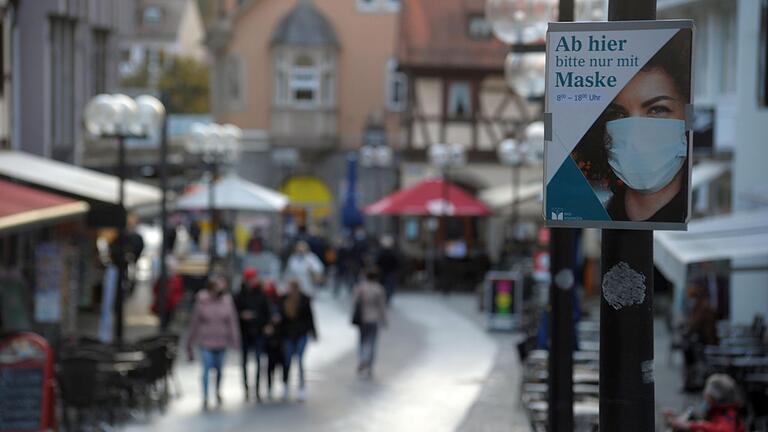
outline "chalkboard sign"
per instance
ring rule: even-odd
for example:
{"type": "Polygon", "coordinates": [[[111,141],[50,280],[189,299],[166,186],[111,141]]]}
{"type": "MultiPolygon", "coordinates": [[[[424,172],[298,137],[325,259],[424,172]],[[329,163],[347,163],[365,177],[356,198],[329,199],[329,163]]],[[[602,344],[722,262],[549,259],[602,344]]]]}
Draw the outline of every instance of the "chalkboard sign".
{"type": "Polygon", "coordinates": [[[0,432],[21,432],[42,431],[50,427],[50,413],[52,398],[52,357],[50,348],[44,339],[33,333],[17,333],[0,341],[0,432]]]}

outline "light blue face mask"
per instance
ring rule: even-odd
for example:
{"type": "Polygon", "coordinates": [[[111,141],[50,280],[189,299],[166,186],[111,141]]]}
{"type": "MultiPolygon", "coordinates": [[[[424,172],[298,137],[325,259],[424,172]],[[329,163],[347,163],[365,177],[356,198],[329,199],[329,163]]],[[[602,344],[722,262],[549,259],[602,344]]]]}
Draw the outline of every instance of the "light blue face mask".
{"type": "Polygon", "coordinates": [[[685,134],[685,124],[683,120],[642,117],[629,117],[623,119],[608,121],[606,125],[606,132],[609,140],[608,153],[608,161],[614,172],[629,188],[642,193],[654,193],[669,184],[684,163],[687,152],[687,142],[685,134]]]}

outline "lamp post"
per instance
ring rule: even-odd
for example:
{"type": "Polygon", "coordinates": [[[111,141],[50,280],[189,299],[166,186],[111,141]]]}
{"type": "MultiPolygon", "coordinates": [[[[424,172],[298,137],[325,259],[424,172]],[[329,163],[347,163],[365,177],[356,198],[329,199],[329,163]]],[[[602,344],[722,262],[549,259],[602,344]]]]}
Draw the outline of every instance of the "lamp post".
{"type": "MultiPolygon", "coordinates": [[[[572,361],[573,341],[572,304],[575,279],[573,275],[575,235],[573,229],[552,229],[551,256],[551,283],[549,291],[549,308],[550,326],[548,381],[548,431],[572,431],[574,427],[573,402],[573,365],[572,361]]],[[[540,62],[541,55],[534,52],[543,52],[548,20],[554,20],[556,9],[561,21],[574,21],[575,0],[488,0],[486,4],[486,15],[496,36],[512,47],[506,62],[507,82],[513,85],[518,94],[528,97],[543,95],[544,86],[541,80],[543,73],[526,71],[539,69],[546,64],[540,62]],[[538,60],[534,57],[519,57],[517,53],[530,53],[522,56],[539,55],[538,60]]],[[[591,5],[597,0],[588,0],[591,5]]]]}
{"type": "MultiPolygon", "coordinates": [[[[373,170],[375,174],[374,181],[376,185],[376,199],[380,199],[383,195],[382,174],[385,170],[391,166],[393,159],[393,152],[391,147],[384,142],[374,142],[371,140],[364,140],[364,144],[360,149],[360,162],[363,167],[373,170]]],[[[378,229],[379,234],[383,234],[383,223],[380,222],[378,229]]]]}
{"type": "Polygon", "coordinates": [[[120,213],[117,224],[118,232],[114,257],[118,273],[114,305],[114,344],[121,345],[123,341],[123,325],[124,281],[126,272],[125,249],[126,226],[125,191],[124,184],[126,175],[125,162],[125,139],[130,138],[144,138],[155,134],[159,131],[165,115],[165,109],[161,102],[152,96],[142,95],[135,99],[121,94],[100,94],[91,99],[84,109],[84,121],[87,132],[94,137],[117,140],[118,149],[118,175],[119,179],[118,196],[118,209],[120,213]]]}
{"type": "Polygon", "coordinates": [[[218,221],[215,202],[215,182],[219,174],[220,165],[224,164],[232,166],[237,160],[242,132],[240,128],[231,124],[221,125],[214,123],[196,123],[191,126],[187,142],[187,150],[191,153],[201,156],[208,172],[208,186],[209,216],[211,228],[211,233],[209,243],[209,254],[208,275],[212,272],[217,257],[216,242],[216,237],[218,230],[218,221]]]}
{"type": "Polygon", "coordinates": [[[524,164],[525,164],[527,155],[525,150],[524,143],[511,138],[507,138],[500,143],[497,151],[499,159],[501,163],[511,168],[512,175],[511,216],[510,221],[511,235],[509,239],[511,242],[514,238],[515,228],[518,222],[518,213],[520,173],[524,164]]]}
{"type": "MultiPolygon", "coordinates": [[[[466,164],[466,153],[464,148],[458,144],[449,144],[437,143],[430,146],[428,150],[428,156],[431,164],[440,170],[443,182],[442,193],[442,199],[438,206],[434,206],[440,218],[443,237],[443,252],[446,234],[446,222],[448,217],[452,211],[450,201],[448,182],[448,173],[450,169],[462,166],[466,164]]],[[[427,262],[431,288],[435,287],[435,269],[436,241],[435,234],[437,230],[434,229],[432,238],[433,242],[430,258],[427,262]]]]}

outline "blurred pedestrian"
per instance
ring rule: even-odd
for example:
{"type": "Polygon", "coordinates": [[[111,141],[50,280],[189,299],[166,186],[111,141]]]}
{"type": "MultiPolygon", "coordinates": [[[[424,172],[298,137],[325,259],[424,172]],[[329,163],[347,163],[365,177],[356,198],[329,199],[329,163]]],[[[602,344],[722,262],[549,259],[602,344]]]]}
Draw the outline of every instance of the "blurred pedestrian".
{"type": "Polygon", "coordinates": [[[351,240],[347,238],[338,239],[337,254],[337,264],[334,288],[334,296],[338,296],[339,292],[343,290],[350,292],[356,281],[355,267],[351,240]]]}
{"type": "Polygon", "coordinates": [[[166,262],[167,275],[164,304],[160,305],[160,279],[158,278],[153,287],[154,299],[151,308],[152,312],[160,318],[160,327],[162,331],[166,331],[172,322],[177,308],[184,296],[184,283],[182,275],[177,272],[177,263],[172,257],[167,257],[166,262]]]}
{"type": "Polygon", "coordinates": [[[745,432],[745,424],[741,414],[741,400],[736,382],[729,376],[725,374],[713,374],[707,379],[703,393],[704,403],[704,416],[702,420],[691,420],[667,409],[664,414],[667,425],[677,431],[712,432],[745,432]]]}
{"type": "Polygon", "coordinates": [[[396,289],[400,267],[400,256],[395,247],[395,243],[394,238],[390,235],[384,235],[381,239],[381,247],[376,258],[376,265],[380,273],[380,279],[385,291],[387,304],[389,304],[393,296],[396,289]]]}
{"type": "Polygon", "coordinates": [[[272,401],[273,395],[273,387],[274,375],[278,367],[284,369],[284,360],[283,339],[281,329],[282,320],[281,313],[281,299],[277,292],[276,286],[273,281],[266,281],[264,285],[265,289],[265,293],[270,309],[270,323],[266,326],[264,331],[265,337],[265,351],[267,355],[267,398],[272,401]]]}
{"type": "Polygon", "coordinates": [[[317,341],[317,335],[311,303],[311,298],[302,292],[298,280],[292,278],[288,285],[288,292],[283,298],[281,304],[281,315],[282,319],[280,328],[282,333],[285,355],[283,373],[284,391],[283,400],[289,399],[289,379],[292,362],[294,357],[298,366],[299,378],[299,385],[298,400],[303,401],[306,397],[305,375],[303,363],[303,356],[310,336],[317,341]]]}
{"type": "Polygon", "coordinates": [[[286,265],[286,275],[289,279],[298,281],[300,288],[307,296],[312,297],[315,293],[317,284],[319,283],[324,271],[324,267],[318,256],[311,252],[307,243],[303,241],[299,241],[296,245],[294,253],[289,258],[286,265]]]}
{"type": "Polygon", "coordinates": [[[708,297],[708,290],[703,285],[693,284],[688,289],[686,302],[689,310],[688,318],[683,335],[683,349],[685,364],[685,379],[684,386],[686,390],[700,389],[704,374],[703,355],[704,345],[718,345],[718,340],[716,326],[716,312],[710,305],[708,297]]]}
{"type": "Polygon", "coordinates": [[[190,361],[194,360],[194,347],[200,348],[203,366],[202,380],[203,398],[203,409],[208,410],[208,401],[209,373],[212,368],[216,373],[215,389],[216,401],[219,406],[222,402],[221,391],[222,368],[224,362],[226,349],[234,349],[240,346],[240,334],[237,313],[231,296],[228,291],[226,279],[220,276],[212,276],[207,283],[207,289],[198,293],[192,315],[190,319],[187,349],[190,361]]]}
{"type": "Polygon", "coordinates": [[[261,281],[257,270],[253,268],[246,268],[243,273],[243,281],[241,289],[235,299],[235,303],[239,318],[242,341],[241,345],[243,382],[246,401],[250,395],[248,383],[248,367],[249,359],[251,352],[255,357],[256,373],[255,384],[255,395],[257,402],[261,402],[260,388],[261,368],[261,357],[265,349],[265,329],[271,322],[271,313],[267,297],[264,293],[261,281]]]}
{"type": "Polygon", "coordinates": [[[378,273],[374,270],[367,270],[363,279],[355,288],[353,294],[353,323],[359,326],[360,336],[358,373],[372,376],[378,330],[380,326],[387,326],[386,293],[378,281],[378,273]]]}

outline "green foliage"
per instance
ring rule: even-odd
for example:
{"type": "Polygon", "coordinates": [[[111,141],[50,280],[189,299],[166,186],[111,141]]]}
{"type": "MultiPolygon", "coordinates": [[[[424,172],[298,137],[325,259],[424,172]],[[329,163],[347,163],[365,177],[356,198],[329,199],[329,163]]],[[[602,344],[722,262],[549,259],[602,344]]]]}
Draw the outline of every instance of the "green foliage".
{"type": "Polygon", "coordinates": [[[163,72],[160,78],[158,91],[167,94],[167,104],[166,109],[171,113],[199,114],[198,113],[209,113],[209,70],[205,65],[191,58],[175,58],[163,72]]]}

